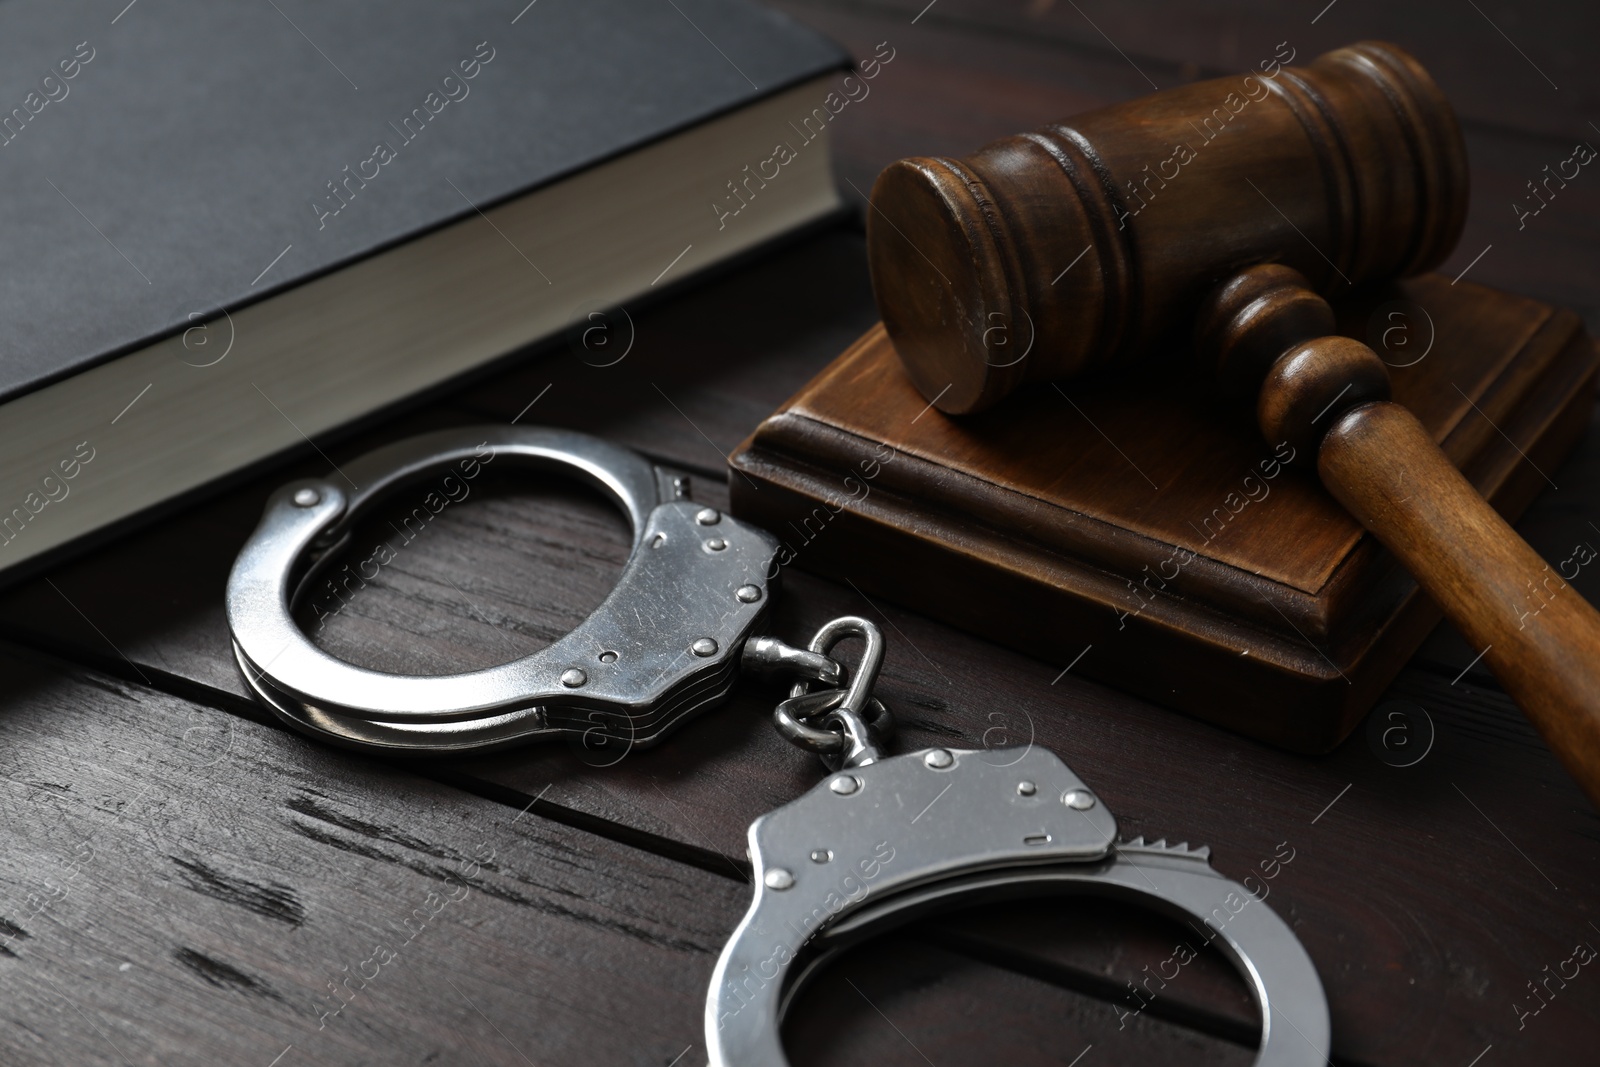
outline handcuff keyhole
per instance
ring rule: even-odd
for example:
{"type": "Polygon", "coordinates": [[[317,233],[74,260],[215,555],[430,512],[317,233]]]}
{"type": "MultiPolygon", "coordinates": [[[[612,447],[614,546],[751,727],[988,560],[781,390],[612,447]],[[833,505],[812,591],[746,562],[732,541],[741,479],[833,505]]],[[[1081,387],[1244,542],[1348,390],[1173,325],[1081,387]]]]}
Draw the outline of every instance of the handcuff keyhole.
{"type": "Polygon", "coordinates": [[[812,851],[810,857],[813,862],[820,864],[825,864],[831,861],[833,855],[831,850],[819,848],[812,851]]]}
{"type": "Polygon", "coordinates": [[[616,651],[606,650],[599,654],[598,659],[600,662],[609,664],[618,661],[619,655],[616,651]]]}
{"type": "Polygon", "coordinates": [[[1042,846],[1051,842],[1051,836],[1047,833],[1035,834],[1024,837],[1024,844],[1030,846],[1042,846]]]}

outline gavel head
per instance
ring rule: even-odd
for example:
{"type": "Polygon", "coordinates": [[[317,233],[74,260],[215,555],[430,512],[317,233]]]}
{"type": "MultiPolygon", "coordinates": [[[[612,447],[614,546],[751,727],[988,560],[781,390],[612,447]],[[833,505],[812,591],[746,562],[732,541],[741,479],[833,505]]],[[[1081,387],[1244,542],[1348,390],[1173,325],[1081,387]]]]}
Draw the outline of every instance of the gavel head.
{"type": "Polygon", "coordinates": [[[878,177],[867,219],[868,254],[875,294],[888,333],[917,387],[941,410],[958,415],[988,407],[1025,382],[1066,378],[1091,369],[1127,365],[1188,332],[1205,295],[1244,267],[1273,261],[1295,268],[1321,293],[1431,269],[1448,255],[1460,235],[1468,200],[1466,157],[1459,126],[1446,100],[1419,63],[1394,45],[1368,42],[1326,53],[1304,68],[1283,66],[1292,53],[1263,60],[1257,73],[1186,85],[994,142],[963,159],[911,158],[894,163],[878,177]]]}

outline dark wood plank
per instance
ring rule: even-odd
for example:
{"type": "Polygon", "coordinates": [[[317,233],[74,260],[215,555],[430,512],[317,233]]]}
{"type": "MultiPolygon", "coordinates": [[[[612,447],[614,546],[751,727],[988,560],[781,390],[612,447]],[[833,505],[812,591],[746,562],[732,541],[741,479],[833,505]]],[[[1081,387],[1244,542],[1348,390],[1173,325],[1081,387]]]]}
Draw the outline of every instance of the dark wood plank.
{"type": "Polygon", "coordinates": [[[320,647],[352,663],[387,672],[412,675],[449,674],[521,658],[553,642],[581,623],[614,587],[632,545],[626,522],[616,509],[594,493],[558,477],[522,476],[490,468],[472,484],[448,526],[414,527],[410,540],[395,534],[418,501],[398,500],[357,525],[343,561],[307,593],[299,612],[303,627],[320,647]],[[384,543],[397,545],[393,558],[369,581],[355,569],[384,543]],[[563,516],[559,522],[544,525],[542,537],[529,541],[528,505],[563,516]],[[455,562],[470,543],[474,570],[468,575],[455,562]],[[443,552],[425,550],[433,535],[446,543],[443,552]],[[418,643],[417,633],[431,634],[434,639],[418,643]]]}
{"type": "Polygon", "coordinates": [[[187,1063],[666,1062],[698,1043],[703,988],[720,944],[744,907],[744,886],[385,767],[140,686],[45,664],[0,651],[9,686],[0,719],[0,791],[6,806],[8,842],[0,861],[0,966],[6,990],[0,1057],[6,1063],[187,1063]]]}
{"type": "MultiPolygon", "coordinates": [[[[1355,738],[1316,770],[1331,775],[1330,809],[1312,814],[1288,841],[1308,841],[1274,884],[1269,901],[1295,928],[1318,962],[1333,1013],[1336,1062],[1371,1063],[1466,1062],[1489,1046],[1523,1063],[1548,1054],[1554,1062],[1581,1062],[1600,1018],[1600,992],[1574,985],[1567,999],[1519,1028],[1517,1011],[1537,1008],[1525,983],[1543,976],[1541,953],[1567,959],[1576,943],[1598,944],[1589,926],[1598,878],[1592,860],[1600,827],[1586,809],[1556,843],[1539,844],[1527,815],[1547,798],[1550,785],[1537,740],[1498,691],[1457,686],[1421,672],[1402,675],[1388,698],[1430,711],[1430,718],[1395,718],[1388,757],[1397,762],[1432,748],[1418,765],[1367,772],[1375,752],[1384,750],[1380,733],[1355,738]],[[1562,917],[1540,932],[1517,902],[1534,885],[1562,917]],[[1337,916],[1306,897],[1321,892],[1300,879],[1321,880],[1346,900],[1337,916]],[[1570,879],[1552,874],[1548,860],[1564,850],[1586,857],[1570,879]],[[1415,1011],[1391,1015],[1380,1003],[1409,1000],[1415,1011]],[[1513,757],[1491,768],[1483,758],[1490,752],[1513,757]],[[1480,939],[1463,932],[1474,924],[1493,935],[1480,939]]],[[[1056,939],[1048,913],[1012,922],[1001,916],[982,925],[982,954],[1030,974],[1064,966],[1076,977],[1086,969],[1082,952],[1056,939]]],[[[1273,789],[1256,775],[1261,761],[1248,757],[1231,792],[1260,819],[1274,819],[1273,789]]],[[[1202,999],[1211,1026],[1231,1015],[1217,988],[1202,999]]],[[[1570,794],[1562,806],[1576,812],[1585,802],[1570,794]]]]}
{"type": "Polygon", "coordinates": [[[1006,906],[977,908],[917,924],[908,931],[924,942],[1095,997],[1118,1008],[1119,1023],[1129,1014],[1165,1020],[1240,1046],[1257,1047],[1261,1017],[1242,979],[1219,953],[1200,942],[1191,929],[1131,905],[1087,896],[1064,900],[1018,901],[1006,906]]]}
{"type": "MultiPolygon", "coordinates": [[[[1600,336],[1600,265],[1593,251],[1600,224],[1600,175],[1585,185],[1576,180],[1556,194],[1537,216],[1521,217],[1515,207],[1539,207],[1527,184],[1544,178],[1543,170],[1569,157],[1576,142],[1586,138],[1582,130],[1565,139],[1532,136],[1516,131],[1468,129],[1466,133],[1473,191],[1466,227],[1456,251],[1439,270],[1452,278],[1460,276],[1569,307],[1583,315],[1591,334],[1600,336]]],[[[1587,141],[1600,147],[1600,134],[1588,128],[1587,141]]]]}
{"type": "Polygon", "coordinates": [[[832,964],[800,995],[785,1028],[786,1048],[795,1067],[929,1062],[945,1067],[978,1067],[997,1063],[1067,1067],[1079,1058],[1099,1064],[1167,1063],[1248,1065],[1254,1060],[1254,1049],[1184,1030],[1146,1014],[1133,1015],[1106,1003],[904,937],[894,937],[859,948],[832,964]]]}
{"type": "Polygon", "coordinates": [[[999,136],[1150,91],[1148,84],[1113,52],[1063,48],[1053,41],[968,32],[927,18],[913,25],[898,12],[779,2],[773,5],[832,37],[861,61],[876,55],[882,43],[894,52],[869,83],[868,96],[848,105],[828,127],[838,175],[850,196],[861,206],[880,170],[895,159],[914,155],[962,155],[999,136]]]}
{"type": "MultiPolygon", "coordinates": [[[[144,688],[0,655],[17,692],[0,719],[7,754],[0,775],[22,813],[3,871],[4,966],[41,990],[10,1005],[16,1062],[102,1062],[101,1040],[132,1062],[205,1062],[292,1050],[298,1056],[352,1063],[372,1054],[387,1062],[478,1056],[512,1063],[507,1047],[551,1062],[667,1060],[680,1032],[697,1038],[698,991],[746,893],[744,886],[460,794],[405,772],[316,747],[274,730],[144,688]],[[347,1009],[323,1019],[322,986],[374,958],[370,941],[395,952],[393,982],[358,983],[347,1009]],[[615,1028],[594,1042],[588,1031],[648,998],[650,1022],[615,1028]],[[432,925],[395,932],[413,898],[440,910],[432,925]],[[451,882],[451,872],[476,856],[483,871],[451,882]],[[655,981],[675,987],[672,997],[648,997],[655,981]]],[[[1132,1054],[1165,1057],[1196,1042],[1159,1021],[1157,1010],[1122,1039],[1132,1054]]],[[[959,994],[1016,998],[1017,978],[955,959],[959,994]]],[[[1105,1004],[1023,983],[1043,1011],[1069,1005],[1103,1031],[1118,1016],[1105,1004]]],[[[828,1038],[864,1052],[876,1046],[877,1019],[836,1019],[828,1038]]],[[[879,975],[913,971],[929,950],[903,938],[885,948],[879,975]]],[[[990,1040],[982,1030],[940,1038],[951,1062],[975,1062],[990,1040]]],[[[1237,1061],[1224,1042],[1216,1062],[1237,1061]]]]}
{"type": "MultiPolygon", "coordinates": [[[[1298,856],[1275,883],[1273,905],[1290,918],[1323,969],[1334,1005],[1339,1053],[1350,1061],[1382,1063],[1425,1053],[1470,1058],[1489,1043],[1519,1040],[1530,1053],[1561,1054],[1600,1018],[1600,999],[1576,990],[1563,1007],[1569,1021],[1516,1032],[1509,1005],[1543,958],[1566,959],[1600,879],[1600,822],[1502,695],[1458,686],[1427,672],[1406,674],[1393,692],[1429,708],[1439,739],[1420,766],[1402,772],[1383,763],[1362,734],[1325,760],[1304,760],[1255,745],[968,637],[835,585],[795,572],[774,618],[776,631],[798,638],[832,615],[856,611],[880,619],[890,640],[881,692],[902,719],[899,745],[988,745],[1032,739],[1061,753],[1108,800],[1124,831],[1210,843],[1220,871],[1243,878],[1286,842],[1298,856]],[[1416,1014],[1441,1020],[1426,1033],[1397,1023],[1416,1014]]],[[[662,747],[599,769],[559,744],[461,761],[428,761],[428,772],[514,804],[542,795],[540,810],[741,878],[745,824],[818,780],[815,764],[777,738],[766,719],[776,694],[747,684],[731,704],[696,721],[662,747]]],[[[576,589],[538,589],[507,544],[570,540],[596,518],[543,507],[532,501],[473,499],[439,517],[438,538],[422,542],[392,587],[350,616],[350,641],[378,635],[456,662],[473,648],[485,662],[503,658],[470,604],[449,599],[431,572],[470,592],[494,563],[499,610],[515,611],[529,641],[551,609],[543,602],[576,589]],[[482,535],[488,514],[527,531],[482,535]]],[[[187,679],[198,688],[221,681],[236,692],[219,605],[228,552],[166,594],[190,603],[185,625],[163,632],[140,620],[138,599],[109,584],[153,571],[133,543],[96,561],[92,578],[64,570],[52,579],[99,627],[93,630],[70,608],[54,609],[56,644],[87,650],[142,634],[152,662],[204,665],[187,679]]],[[[12,627],[49,632],[47,588],[20,591],[0,607],[12,627]]],[[[1061,965],[1097,974],[1102,968],[1064,939],[1049,946],[1061,965]]],[[[1147,953],[1116,973],[1132,975],[1153,958],[1147,953]]]]}
{"type": "MultiPolygon", "coordinates": [[[[1428,670],[1403,676],[1394,691],[1433,712],[1437,747],[1413,769],[1387,767],[1360,736],[1322,762],[1286,758],[1073,677],[985,645],[884,606],[894,621],[885,696],[908,723],[901,744],[992,742],[1033,729],[1105,795],[1129,833],[1146,831],[1211,842],[1220,869],[1240,877],[1284,839],[1299,849],[1272,901],[1300,930],[1331,989],[1340,1060],[1377,1063],[1468,1062],[1488,1045],[1519,1060],[1580,1061],[1596,1022],[1595,994],[1577,982],[1520,1032],[1512,1008],[1525,983],[1568,957],[1595,900],[1596,819],[1499,694],[1428,670]]],[[[811,259],[794,284],[752,283],[734,305],[709,296],[660,335],[657,362],[624,361],[650,370],[611,399],[614,375],[550,408],[554,389],[527,417],[599,430],[703,471],[719,469],[720,454],[875,318],[857,252],[811,259]],[[671,372],[664,402],[649,406],[649,374],[671,372]],[[692,407],[679,400],[677,382],[692,384],[692,407]]],[[[236,546],[252,525],[273,476],[50,576],[72,604],[41,582],[0,603],[9,633],[251,715],[234,678],[220,612],[221,582],[236,546]]],[[[584,765],[574,752],[547,749],[429,768],[486,794],[522,804],[549,785],[541,810],[726,871],[735,892],[744,821],[815,781],[815,767],[777,741],[764,721],[773,694],[744,690],[732,706],[702,719],[657,752],[633,754],[608,774],[584,765]]],[[[1099,52],[1076,64],[1051,42],[971,37],[935,22],[801,12],[867,55],[880,39],[913,42],[875,82],[874,97],[839,119],[840,170],[864,190],[881,165],[903,154],[966,151],[992,136],[1144,90],[1136,73],[1099,52]]],[[[1593,302],[1592,215],[1575,184],[1565,223],[1553,207],[1472,269],[1471,277],[1569,303],[1593,302]]],[[[510,654],[467,604],[437,595],[409,611],[434,632],[414,638],[412,655],[453,662],[477,649],[487,663],[510,654]]],[[[480,592],[481,566],[506,563],[465,532],[426,547],[405,580],[441,592],[431,573],[480,592]]],[[[796,575],[776,624],[795,637],[835,612],[876,610],[849,591],[796,575]]],[[[471,501],[460,515],[508,544],[523,537],[554,540],[604,524],[597,506],[572,520],[540,515],[535,495],[518,534],[514,507],[473,518],[471,501]]],[[[1534,174],[1559,141],[1495,131],[1470,145],[1477,167],[1501,165],[1506,190],[1534,174]]],[[[501,573],[493,591],[525,598],[502,623],[535,642],[559,617],[515,571],[501,573]]],[[[539,362],[469,403],[508,418],[555,377],[539,362]]],[[[584,1023],[597,1037],[661,1015],[662,994],[624,984],[611,1016],[584,1023]]],[[[1037,963],[1102,976],[1106,964],[1039,937],[1020,945],[1037,963]]],[[[336,780],[368,762],[281,738],[336,780]]],[[[435,810],[474,803],[418,778],[406,788],[435,810]]],[[[398,589],[369,623],[399,633],[407,592],[398,589]]],[[[538,1015],[510,997],[480,1006],[497,1021],[538,1015]]],[[[149,730],[123,733],[126,761],[150,760],[149,730]]],[[[1473,216],[1458,267],[1493,238],[1473,216]]],[[[574,577],[561,594],[577,612],[593,587],[574,577]]],[[[491,951],[506,970],[529,966],[514,946],[491,951]]],[[[1574,493],[1570,515],[1586,522],[1594,506],[1574,493]]],[[[416,803],[402,797],[390,825],[401,825],[416,803]]],[[[1500,227],[1516,224],[1508,206],[1493,202],[1500,227]]],[[[342,650],[354,655],[363,642],[352,627],[342,650]]],[[[677,981],[694,1001],[703,977],[677,981]]],[[[220,956],[249,976],[252,960],[220,956]]],[[[57,1021],[69,1010],[59,1005],[40,1017],[57,1021]]]]}
{"type": "MultiPolygon", "coordinates": [[[[322,646],[354,662],[402,673],[425,673],[484,666],[535,650],[567,630],[603,597],[626,555],[625,527],[610,505],[555,478],[521,479],[516,501],[495,495],[494,477],[485,477],[477,498],[456,509],[356,596],[321,598],[336,607],[327,618],[307,626],[322,646]],[[537,543],[527,541],[532,515],[539,515],[537,543]]],[[[13,593],[10,633],[138,680],[144,679],[259,717],[229,657],[220,592],[237,546],[254,525],[263,497],[279,479],[274,477],[134,537],[124,551],[101,554],[13,593]],[[184,588],[205,591],[196,599],[176,594],[184,588]],[[140,604],[132,616],[116,605],[140,604]]],[[[754,734],[785,781],[760,804],[717,821],[716,841],[691,829],[704,812],[689,815],[669,794],[674,787],[651,772],[617,792],[590,768],[610,756],[557,749],[514,754],[502,763],[516,770],[509,787],[495,769],[457,768],[448,778],[522,806],[529,775],[549,774],[541,810],[557,809],[563,818],[693,859],[722,876],[742,878],[742,822],[811,785],[813,766],[773,738],[764,717],[775,694],[747,695],[740,735],[716,742],[730,760],[711,793],[695,797],[695,806],[716,808],[741,790],[738,749],[754,734]]],[[[1166,952],[1155,933],[1124,923],[1119,958],[1109,968],[1125,982],[1166,952]]],[[[465,413],[435,409],[337,447],[334,461],[410,432],[463,422],[465,413]]],[[[1204,1015],[1229,999],[1213,982],[1185,990],[1169,1002],[1204,1015]]],[[[1096,967],[1101,944],[1071,949],[1072,936],[1058,937],[1077,973],[1096,967]]],[[[385,511],[359,527],[348,556],[362,559],[366,536],[383,536],[385,511]]],[[[722,485],[700,482],[700,496],[720,506],[725,502],[722,485]]],[[[282,477],[318,472],[321,460],[299,463],[282,477]]],[[[402,501],[388,510],[402,514],[410,505],[402,501]]]]}
{"type": "Polygon", "coordinates": [[[591,332],[586,350],[581,330],[550,358],[532,362],[460,395],[459,402],[501,422],[515,417],[534,397],[540,397],[523,421],[585,429],[722,481],[727,453],[763,418],[876,319],[859,232],[840,226],[758,259],[672,301],[607,317],[604,335],[591,332]]]}
{"type": "Polygon", "coordinates": [[[1600,35],[1600,18],[1591,6],[1546,4],[1533,9],[1490,3],[1474,8],[1444,0],[1416,0],[1402,5],[1373,0],[1317,0],[1289,5],[1227,0],[1199,5],[1172,1],[1125,6],[1108,0],[1066,3],[1051,0],[921,0],[786,0],[784,7],[805,19],[843,13],[874,16],[901,28],[911,22],[978,40],[995,36],[1014,43],[1051,42],[1066,56],[1113,56],[1149,90],[1241,70],[1271,58],[1285,39],[1304,58],[1362,39],[1390,40],[1413,52],[1432,70],[1466,119],[1562,136],[1582,137],[1600,81],[1577,43],[1600,35]]]}

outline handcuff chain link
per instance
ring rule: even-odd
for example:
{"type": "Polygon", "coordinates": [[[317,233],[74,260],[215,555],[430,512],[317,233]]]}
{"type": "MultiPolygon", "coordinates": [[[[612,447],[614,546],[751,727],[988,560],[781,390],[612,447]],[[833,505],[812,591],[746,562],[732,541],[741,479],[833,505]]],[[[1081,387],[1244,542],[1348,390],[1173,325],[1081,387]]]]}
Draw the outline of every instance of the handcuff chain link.
{"type": "Polygon", "coordinates": [[[826,623],[802,651],[770,637],[752,639],[745,648],[744,667],[760,672],[799,674],[789,696],[774,709],[774,724],[781,736],[795,745],[820,754],[832,769],[869,764],[879,758],[878,745],[892,733],[893,720],[886,706],[872,694],[882,664],[884,641],[877,625],[857,616],[843,616],[826,623]],[[856,637],[866,644],[858,667],[851,672],[830,654],[837,642],[856,637]],[[812,692],[812,683],[821,683],[826,687],[812,692]]]}

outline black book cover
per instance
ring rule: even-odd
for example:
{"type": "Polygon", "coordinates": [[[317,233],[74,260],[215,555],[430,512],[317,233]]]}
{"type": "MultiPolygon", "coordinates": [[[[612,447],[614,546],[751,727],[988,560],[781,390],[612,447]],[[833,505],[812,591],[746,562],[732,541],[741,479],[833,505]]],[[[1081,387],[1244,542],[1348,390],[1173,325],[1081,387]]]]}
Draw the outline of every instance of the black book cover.
{"type": "Polygon", "coordinates": [[[0,402],[175,332],[195,315],[240,306],[840,66],[846,59],[835,46],[779,14],[735,0],[391,0],[371,2],[136,0],[131,4],[12,0],[0,4],[0,178],[5,255],[0,263],[0,402]]]}

